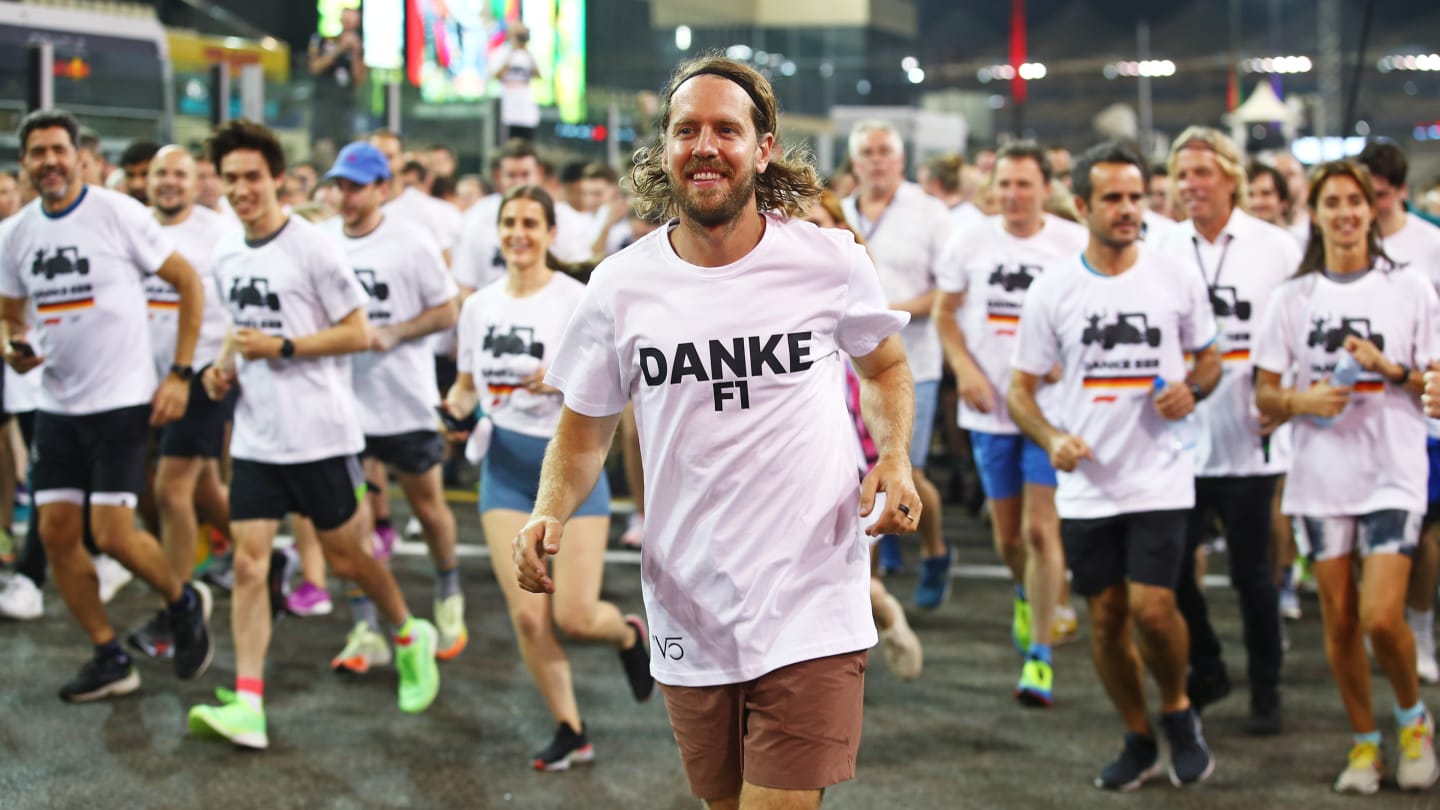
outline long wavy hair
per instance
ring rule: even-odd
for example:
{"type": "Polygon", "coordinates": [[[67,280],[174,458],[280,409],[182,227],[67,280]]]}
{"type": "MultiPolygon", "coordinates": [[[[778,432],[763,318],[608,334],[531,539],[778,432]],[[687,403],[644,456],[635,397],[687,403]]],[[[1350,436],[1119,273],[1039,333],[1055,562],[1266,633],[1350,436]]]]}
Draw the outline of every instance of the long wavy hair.
{"type": "Polygon", "coordinates": [[[689,79],[703,75],[716,76],[733,82],[746,92],[752,102],[752,121],[758,138],[768,133],[776,136],[774,154],[765,171],[756,175],[756,200],[760,211],[780,211],[786,216],[796,216],[823,190],[809,150],[782,148],[777,132],[778,105],[770,84],[763,75],[745,64],[717,55],[710,55],[687,61],[678,67],[663,91],[655,137],[652,144],[635,152],[629,179],[635,209],[640,218],[665,220],[678,215],[677,193],[665,168],[665,151],[674,93],[689,79]]]}
{"type": "MultiPolygon", "coordinates": [[[[1346,159],[1328,162],[1318,167],[1311,176],[1306,201],[1312,213],[1310,221],[1310,238],[1302,260],[1296,273],[1296,277],[1323,271],[1328,266],[1323,238],[1316,214],[1321,194],[1327,182],[1338,177],[1347,177],[1356,181],[1373,213],[1376,208],[1376,196],[1370,172],[1358,162],[1346,159]]],[[[1394,262],[1383,249],[1378,217],[1373,217],[1367,236],[1368,254],[1372,263],[1383,260],[1386,265],[1393,267],[1394,262]]]]}

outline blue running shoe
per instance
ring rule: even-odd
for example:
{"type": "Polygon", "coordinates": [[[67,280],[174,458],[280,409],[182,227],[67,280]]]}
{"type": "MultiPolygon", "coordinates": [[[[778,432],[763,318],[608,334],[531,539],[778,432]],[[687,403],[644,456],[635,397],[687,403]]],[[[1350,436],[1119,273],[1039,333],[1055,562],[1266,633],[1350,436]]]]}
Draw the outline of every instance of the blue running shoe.
{"type": "Polygon", "coordinates": [[[904,569],[904,564],[901,552],[899,535],[882,535],[878,544],[880,561],[879,565],[881,576],[901,573],[904,569]]]}
{"type": "Polygon", "coordinates": [[[953,550],[947,548],[944,555],[923,559],[920,579],[915,590],[915,603],[917,607],[929,610],[938,609],[948,599],[951,583],[949,574],[953,558],[953,550]]]}

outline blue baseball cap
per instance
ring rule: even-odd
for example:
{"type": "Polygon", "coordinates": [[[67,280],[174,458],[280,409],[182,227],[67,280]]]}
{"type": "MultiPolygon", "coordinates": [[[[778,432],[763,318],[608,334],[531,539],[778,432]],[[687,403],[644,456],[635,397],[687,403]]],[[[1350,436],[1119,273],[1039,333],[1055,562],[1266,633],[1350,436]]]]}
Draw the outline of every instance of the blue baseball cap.
{"type": "Polygon", "coordinates": [[[332,168],[326,173],[324,180],[343,178],[362,185],[368,185],[382,179],[389,179],[391,175],[388,159],[374,146],[366,142],[352,142],[341,149],[332,168]]]}

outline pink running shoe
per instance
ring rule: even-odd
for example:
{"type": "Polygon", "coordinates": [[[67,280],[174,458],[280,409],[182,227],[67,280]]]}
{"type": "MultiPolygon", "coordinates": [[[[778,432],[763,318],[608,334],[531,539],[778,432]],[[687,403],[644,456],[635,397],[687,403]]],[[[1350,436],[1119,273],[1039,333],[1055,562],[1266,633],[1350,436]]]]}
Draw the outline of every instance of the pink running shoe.
{"type": "Polygon", "coordinates": [[[398,539],[398,533],[392,525],[384,527],[376,527],[372,535],[372,547],[374,559],[385,563],[392,557],[394,547],[398,539]]]}
{"type": "Polygon", "coordinates": [[[327,590],[305,581],[286,598],[286,609],[295,616],[302,617],[321,616],[330,614],[334,608],[327,590]]]}

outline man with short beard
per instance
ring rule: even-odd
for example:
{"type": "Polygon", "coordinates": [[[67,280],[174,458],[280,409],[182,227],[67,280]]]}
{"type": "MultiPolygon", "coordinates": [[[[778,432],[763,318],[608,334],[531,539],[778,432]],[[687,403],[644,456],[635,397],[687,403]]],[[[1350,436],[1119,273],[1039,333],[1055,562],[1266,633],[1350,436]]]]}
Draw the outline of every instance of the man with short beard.
{"type": "Polygon", "coordinates": [[[149,205],[148,193],[148,179],[150,163],[160,148],[159,144],[149,140],[139,140],[131,143],[122,154],[120,164],[124,173],[123,190],[133,198],[145,205],[149,205]]]}
{"type": "MultiPolygon", "coordinates": [[[[234,411],[234,395],[214,403],[205,394],[198,375],[192,375],[187,409],[179,420],[161,428],[156,446],[158,456],[152,486],[161,516],[161,538],[174,576],[187,582],[193,570],[198,533],[197,502],[203,506],[207,523],[228,535],[228,496],[221,478],[220,460],[224,454],[226,430],[234,411]]],[[[174,144],[161,148],[150,162],[148,196],[152,203],[151,212],[180,254],[195,267],[203,279],[210,280],[210,258],[215,245],[234,225],[221,215],[194,204],[196,189],[195,163],[188,153],[174,144]]],[[[179,299],[175,287],[156,276],[145,283],[152,352],[157,372],[164,374],[174,353],[179,299]]],[[[192,364],[202,369],[218,357],[231,321],[222,299],[212,292],[206,295],[200,334],[192,364]]],[[[126,636],[130,646],[152,657],[171,657],[174,653],[170,614],[163,607],[151,620],[126,636]]]]}
{"type": "Polygon", "coordinates": [[[824,788],[853,777],[861,727],[866,651],[877,639],[870,610],[870,574],[860,516],[876,519],[867,535],[912,530],[922,508],[908,468],[912,382],[898,333],[907,316],[890,309],[869,257],[846,230],[816,228],[795,215],[821,191],[812,166],[777,144],[777,104],[768,82],[752,68],[721,57],[708,57],[681,64],[664,92],[657,141],[639,154],[631,177],[641,215],[677,217],[596,268],[544,382],[565,392],[565,409],[546,456],[534,512],[513,543],[518,581],[526,591],[554,593],[545,558],[563,553],[562,530],[597,480],[621,413],[633,398],[646,466],[646,528],[642,582],[650,624],[652,673],[661,685],[692,791],[712,807],[818,808],[824,788]],[[845,356],[853,358],[862,378],[864,408],[880,460],[861,482],[854,433],[843,396],[845,356]]]}

